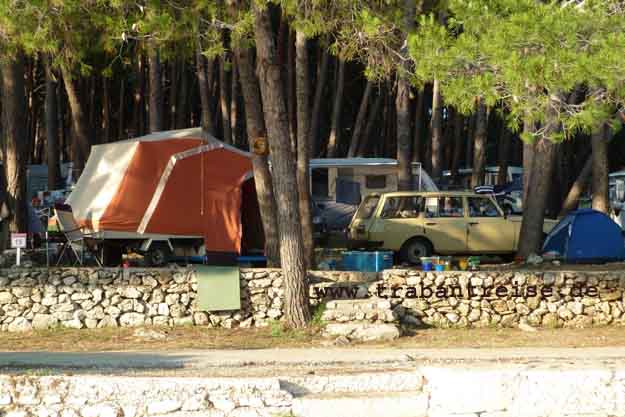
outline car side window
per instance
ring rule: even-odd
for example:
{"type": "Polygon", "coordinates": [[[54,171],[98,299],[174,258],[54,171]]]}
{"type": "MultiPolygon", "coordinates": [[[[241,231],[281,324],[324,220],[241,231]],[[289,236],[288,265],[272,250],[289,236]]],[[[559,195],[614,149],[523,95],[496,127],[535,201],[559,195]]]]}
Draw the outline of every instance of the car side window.
{"type": "Polygon", "coordinates": [[[426,199],[425,206],[425,215],[430,218],[439,217],[443,218],[452,217],[464,217],[464,211],[462,197],[444,196],[446,197],[431,197],[426,199]]]}
{"type": "Polygon", "coordinates": [[[493,201],[488,198],[478,197],[468,197],[469,217],[501,217],[501,214],[497,208],[493,201]]]}
{"type": "Polygon", "coordinates": [[[421,197],[411,197],[408,196],[404,197],[393,197],[387,198],[381,213],[380,217],[388,219],[393,218],[417,218],[422,210],[421,207],[421,197]]]}

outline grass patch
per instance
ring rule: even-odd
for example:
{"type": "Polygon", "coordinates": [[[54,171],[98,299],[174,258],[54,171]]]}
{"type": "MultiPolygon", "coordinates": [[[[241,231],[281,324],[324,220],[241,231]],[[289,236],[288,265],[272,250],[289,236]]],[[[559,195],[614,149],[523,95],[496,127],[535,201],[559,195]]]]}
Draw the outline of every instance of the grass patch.
{"type": "Polygon", "coordinates": [[[311,325],[315,327],[321,328],[325,327],[326,323],[323,319],[323,313],[325,312],[326,308],[326,304],[327,303],[323,302],[316,305],[313,310],[312,316],[311,325]]]}

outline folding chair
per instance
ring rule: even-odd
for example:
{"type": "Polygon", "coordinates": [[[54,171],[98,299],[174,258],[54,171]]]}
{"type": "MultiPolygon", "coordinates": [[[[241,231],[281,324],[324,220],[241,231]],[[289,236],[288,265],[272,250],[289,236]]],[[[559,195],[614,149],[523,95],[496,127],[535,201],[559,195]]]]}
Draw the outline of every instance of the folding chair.
{"type": "Polygon", "coordinates": [[[91,233],[84,233],[84,227],[79,226],[75,219],[71,207],[68,205],[58,204],[54,206],[54,210],[58,226],[60,231],[64,236],[66,240],[63,244],[59,257],[56,264],[58,266],[66,253],[69,255],[73,255],[76,260],[73,265],[77,263],[82,266],[84,261],[84,252],[85,248],[94,254],[94,258],[99,266],[102,266],[102,262],[98,256],[98,240],[94,238],[95,234],[91,233]]]}

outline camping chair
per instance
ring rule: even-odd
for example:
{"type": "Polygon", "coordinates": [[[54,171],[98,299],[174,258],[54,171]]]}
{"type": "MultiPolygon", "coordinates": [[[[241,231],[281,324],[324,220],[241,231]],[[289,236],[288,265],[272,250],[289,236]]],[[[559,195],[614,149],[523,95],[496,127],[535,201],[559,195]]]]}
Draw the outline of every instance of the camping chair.
{"type": "Polygon", "coordinates": [[[54,208],[59,230],[64,236],[66,241],[64,242],[56,265],[58,266],[66,253],[71,256],[73,254],[75,260],[74,265],[77,263],[82,266],[84,261],[84,252],[85,248],[92,252],[98,265],[102,267],[102,263],[97,254],[98,250],[98,241],[92,236],[96,235],[83,232],[84,227],[79,226],[75,219],[70,205],[57,204],[54,208]]]}

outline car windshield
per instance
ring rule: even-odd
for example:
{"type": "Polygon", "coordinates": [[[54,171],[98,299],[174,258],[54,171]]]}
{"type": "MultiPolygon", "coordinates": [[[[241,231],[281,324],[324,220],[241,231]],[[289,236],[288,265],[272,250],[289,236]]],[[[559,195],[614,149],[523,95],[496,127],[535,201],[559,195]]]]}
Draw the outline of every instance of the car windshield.
{"type": "Polygon", "coordinates": [[[378,196],[370,196],[365,198],[365,199],[360,206],[356,213],[356,219],[368,219],[372,216],[374,211],[378,204],[380,197],[378,196]]]}

